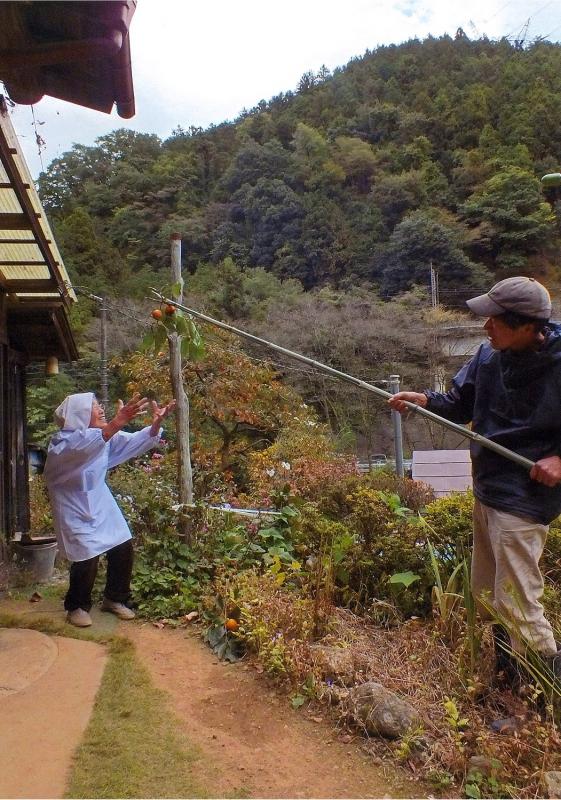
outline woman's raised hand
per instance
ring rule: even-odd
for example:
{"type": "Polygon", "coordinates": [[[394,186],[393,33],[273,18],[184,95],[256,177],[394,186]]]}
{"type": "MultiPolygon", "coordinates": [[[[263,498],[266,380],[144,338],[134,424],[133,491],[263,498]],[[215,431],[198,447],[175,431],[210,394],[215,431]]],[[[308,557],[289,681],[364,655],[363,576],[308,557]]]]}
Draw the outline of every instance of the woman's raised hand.
{"type": "Polygon", "coordinates": [[[145,412],[149,404],[147,397],[141,398],[139,393],[137,391],[129,400],[126,404],[121,400],[117,400],[117,409],[115,419],[120,424],[124,426],[135,417],[144,412],[145,412]]]}
{"type": "Polygon", "coordinates": [[[152,400],[150,404],[152,415],[151,435],[155,436],[158,432],[162,421],[176,408],[176,399],[169,401],[165,406],[160,406],[156,401],[152,400]]]}

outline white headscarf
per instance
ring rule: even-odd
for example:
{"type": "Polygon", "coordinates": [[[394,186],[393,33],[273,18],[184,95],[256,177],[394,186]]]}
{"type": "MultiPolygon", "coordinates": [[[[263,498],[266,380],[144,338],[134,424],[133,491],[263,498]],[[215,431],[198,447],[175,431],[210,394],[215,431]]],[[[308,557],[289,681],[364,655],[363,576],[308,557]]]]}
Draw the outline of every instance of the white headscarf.
{"type": "Polygon", "coordinates": [[[91,392],[74,394],[67,396],[63,402],[58,406],[54,413],[55,422],[64,430],[84,430],[89,427],[91,416],[92,406],[95,395],[91,392]]]}

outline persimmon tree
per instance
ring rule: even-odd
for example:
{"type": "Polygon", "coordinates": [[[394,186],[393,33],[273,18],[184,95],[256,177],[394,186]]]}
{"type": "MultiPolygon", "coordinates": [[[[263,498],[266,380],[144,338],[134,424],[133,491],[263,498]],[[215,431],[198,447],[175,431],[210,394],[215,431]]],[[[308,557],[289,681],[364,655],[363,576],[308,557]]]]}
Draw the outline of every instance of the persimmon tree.
{"type": "MultiPolygon", "coordinates": [[[[245,464],[247,455],[252,450],[264,449],[274,442],[279,432],[304,413],[309,413],[295,390],[283,384],[272,365],[263,360],[251,357],[243,351],[237,339],[226,332],[205,330],[205,354],[199,361],[188,360],[183,366],[183,378],[191,399],[191,425],[193,437],[193,457],[195,462],[207,469],[219,469],[227,479],[234,478],[239,488],[246,488],[245,464]]],[[[120,360],[119,364],[130,392],[138,391],[142,394],[158,394],[163,397],[169,395],[167,351],[161,350],[155,354],[144,352],[135,352],[120,360]]]]}

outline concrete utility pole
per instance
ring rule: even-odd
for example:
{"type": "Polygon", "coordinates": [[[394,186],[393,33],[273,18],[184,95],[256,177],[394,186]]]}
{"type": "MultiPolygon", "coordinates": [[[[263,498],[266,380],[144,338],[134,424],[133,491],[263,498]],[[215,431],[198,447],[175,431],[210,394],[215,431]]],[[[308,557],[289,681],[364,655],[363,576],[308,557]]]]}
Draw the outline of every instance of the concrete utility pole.
{"type": "Polygon", "coordinates": [[[431,294],[431,305],[433,309],[437,308],[439,304],[439,293],[438,278],[438,274],[434,268],[431,260],[430,265],[430,272],[431,294]]]}
{"type": "MultiPolygon", "coordinates": [[[[430,326],[428,346],[429,356],[429,367],[431,386],[435,391],[443,391],[444,379],[441,368],[439,366],[439,349],[438,323],[435,319],[431,319],[430,326]]],[[[438,309],[439,305],[439,292],[438,273],[434,268],[431,260],[430,268],[431,307],[434,313],[438,309]]]]}
{"type": "MultiPolygon", "coordinates": [[[[170,351],[170,377],[173,395],[177,402],[176,413],[177,450],[178,457],[177,466],[179,501],[183,504],[191,504],[193,500],[193,484],[190,448],[189,400],[184,388],[182,373],[181,336],[175,332],[168,334],[168,339],[170,351]]],[[[173,234],[171,238],[171,261],[172,283],[181,285],[180,291],[174,298],[181,304],[183,300],[183,280],[181,272],[181,238],[179,234],[173,234]]],[[[190,531],[187,519],[184,516],[180,526],[180,533],[187,542],[190,538],[190,531]]]]}
{"type": "Polygon", "coordinates": [[[107,309],[104,298],[99,298],[100,308],[100,374],[101,402],[107,409],[109,400],[108,393],[107,353],[107,309]]]}
{"type": "MultiPolygon", "coordinates": [[[[400,413],[392,409],[391,414],[393,423],[396,466],[396,474],[400,477],[404,477],[403,448],[402,422],[400,413]]],[[[390,394],[397,394],[400,390],[400,375],[390,375],[389,382],[390,394]]]]}

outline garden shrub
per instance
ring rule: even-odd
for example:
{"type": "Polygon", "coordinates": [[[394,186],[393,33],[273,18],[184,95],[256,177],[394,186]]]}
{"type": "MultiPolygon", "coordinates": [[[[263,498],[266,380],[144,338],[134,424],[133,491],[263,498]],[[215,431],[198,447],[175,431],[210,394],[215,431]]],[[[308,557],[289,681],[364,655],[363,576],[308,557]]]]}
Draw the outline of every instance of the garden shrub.
{"type": "Polygon", "coordinates": [[[430,498],[430,492],[409,479],[399,479],[386,473],[347,476],[333,484],[323,485],[319,501],[303,505],[300,514],[287,502],[287,496],[277,498],[282,516],[247,519],[200,505],[188,510],[193,534],[188,547],[179,537],[178,526],[182,509],[176,504],[175,469],[167,457],[159,460],[149,456],[134,465],[123,466],[111,474],[111,485],[136,537],[137,557],[133,585],[140,611],[148,616],[178,616],[192,609],[222,567],[232,573],[253,570],[260,574],[276,565],[279,572],[291,571],[302,591],[307,590],[315,606],[315,626],[319,626],[319,608],[335,602],[362,611],[375,600],[394,604],[402,615],[425,614],[430,607],[430,594],[434,579],[425,540],[429,537],[446,567],[455,557],[458,541],[467,542],[471,525],[472,495],[456,495],[427,504],[423,524],[404,504],[404,497],[416,508],[430,498]],[[406,572],[417,576],[409,587],[389,582],[393,574],[406,572]]]}
{"type": "Polygon", "coordinates": [[[29,483],[30,503],[30,529],[32,534],[43,533],[52,533],[53,527],[52,513],[49,500],[48,494],[43,476],[38,474],[33,474],[30,479],[29,483]]]}
{"type": "Polygon", "coordinates": [[[427,505],[435,500],[434,490],[426,484],[412,479],[408,477],[401,477],[392,472],[387,471],[387,469],[379,469],[371,472],[367,477],[368,485],[375,489],[388,493],[393,493],[398,495],[403,505],[412,511],[418,512],[425,508],[427,505]]]}
{"type": "Polygon", "coordinates": [[[304,407],[299,412],[300,416],[293,419],[290,425],[280,431],[275,441],[264,450],[251,453],[248,457],[248,468],[254,496],[263,502],[285,488],[292,494],[307,499],[317,499],[325,485],[333,485],[357,473],[356,458],[336,453],[325,425],[319,424],[309,409],[304,407]]]}
{"type": "Polygon", "coordinates": [[[430,487],[406,477],[402,478],[385,470],[374,470],[365,475],[356,475],[348,476],[336,483],[325,483],[317,499],[321,509],[331,517],[345,516],[351,512],[350,499],[357,488],[364,487],[381,492],[385,495],[397,495],[401,502],[401,506],[415,512],[422,510],[426,505],[434,501],[434,493],[430,487]]]}
{"type": "Polygon", "coordinates": [[[464,493],[455,493],[451,495],[439,498],[427,506],[423,515],[423,519],[427,526],[426,536],[431,542],[439,559],[445,564],[453,565],[463,558],[464,554],[468,554],[472,536],[473,493],[469,491],[464,493]]]}
{"type": "Polygon", "coordinates": [[[213,583],[213,592],[206,597],[203,604],[208,614],[218,607],[220,615],[239,619],[240,627],[236,634],[257,657],[267,672],[286,677],[297,684],[302,679],[300,663],[303,643],[311,641],[314,631],[314,601],[300,591],[296,582],[291,581],[287,573],[271,570],[261,573],[254,568],[241,572],[231,573],[223,569],[218,572],[213,583]]]}
{"type": "Polygon", "coordinates": [[[415,516],[410,515],[399,503],[399,498],[370,488],[362,481],[350,482],[346,485],[355,488],[343,497],[339,487],[334,488],[325,504],[335,511],[334,517],[324,511],[324,504],[308,504],[302,508],[298,526],[296,550],[306,562],[323,569],[325,575],[332,574],[334,601],[361,611],[369,606],[373,600],[381,600],[396,604],[403,614],[424,613],[430,608],[430,595],[433,579],[427,550],[424,546],[425,532],[418,524],[415,516]],[[404,592],[389,582],[391,575],[408,570],[418,575],[419,579],[404,592]]]}
{"type": "Polygon", "coordinates": [[[561,516],[551,523],[542,558],[542,571],[546,579],[554,583],[558,586],[561,584],[561,516]]]}
{"type": "Polygon", "coordinates": [[[395,602],[404,614],[423,613],[430,607],[429,598],[433,580],[425,544],[425,533],[419,526],[415,517],[407,516],[404,510],[396,502],[396,497],[365,487],[359,487],[347,499],[352,511],[345,517],[345,523],[351,532],[357,536],[357,548],[345,556],[349,569],[349,587],[355,593],[360,606],[367,606],[373,599],[395,602]],[[398,591],[389,581],[392,574],[410,571],[419,575],[419,579],[406,591],[398,591]]]}
{"type": "Polygon", "coordinates": [[[122,467],[111,474],[111,487],[128,520],[135,537],[136,558],[132,586],[139,611],[146,616],[173,617],[182,615],[196,607],[203,592],[216,573],[224,567],[233,572],[255,568],[261,571],[277,563],[283,566],[290,565],[293,570],[298,568],[292,540],[292,524],[298,513],[291,505],[282,506],[278,516],[265,516],[256,520],[243,518],[231,513],[211,509],[201,504],[185,512],[177,502],[169,466],[158,458],[154,464],[150,460],[122,467]],[[188,546],[179,536],[179,521],[187,512],[192,531],[188,546]]]}
{"type": "Polygon", "coordinates": [[[146,536],[137,551],[131,587],[139,612],[147,617],[176,617],[187,613],[197,608],[204,585],[210,580],[208,565],[204,565],[193,550],[183,543],[177,533],[171,534],[166,532],[153,539],[146,536]]]}

